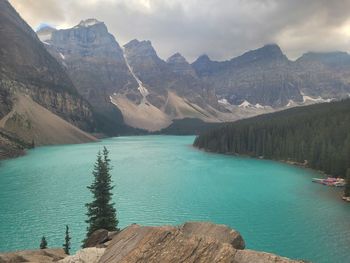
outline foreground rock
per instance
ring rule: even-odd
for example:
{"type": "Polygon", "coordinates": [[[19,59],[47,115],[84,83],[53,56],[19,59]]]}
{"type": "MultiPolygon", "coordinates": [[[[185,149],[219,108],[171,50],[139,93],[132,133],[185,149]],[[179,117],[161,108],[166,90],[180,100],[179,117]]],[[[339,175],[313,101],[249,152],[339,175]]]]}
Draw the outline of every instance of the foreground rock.
{"type": "Polygon", "coordinates": [[[28,262],[39,263],[56,262],[66,257],[67,256],[64,251],[63,249],[44,249],[40,250],[31,250],[21,251],[9,253],[0,254],[0,263],[5,263],[9,262],[13,263],[28,262]]]}
{"type": "Polygon", "coordinates": [[[217,225],[210,223],[205,223],[191,222],[178,227],[166,226],[158,227],[154,227],[134,225],[128,227],[122,231],[112,239],[107,247],[105,252],[98,263],[127,262],[171,262],[175,263],[180,262],[206,262],[210,263],[215,262],[250,263],[265,263],[274,262],[285,263],[300,262],[277,256],[272,254],[247,250],[243,250],[245,246],[242,236],[236,231],[224,225],[217,225]]]}
{"type": "Polygon", "coordinates": [[[0,263],[7,262],[17,263],[18,262],[33,262],[86,263],[116,263],[120,262],[127,263],[152,263],[165,262],[169,263],[188,262],[214,263],[212,262],[233,263],[300,263],[304,261],[293,260],[268,253],[249,250],[245,250],[245,243],[240,233],[224,225],[217,225],[212,223],[198,222],[189,222],[177,227],[175,226],[162,226],[156,227],[132,225],[117,233],[104,230],[99,230],[92,234],[88,241],[88,246],[95,246],[83,249],[71,256],[64,255],[63,250],[49,250],[27,251],[5,254],[0,254],[0,263]]]}
{"type": "Polygon", "coordinates": [[[85,248],[81,250],[80,250],[74,255],[65,257],[65,258],[57,262],[60,263],[89,263],[98,262],[102,255],[104,254],[105,250],[104,248],[99,248],[91,247],[89,248],[85,248]]]}

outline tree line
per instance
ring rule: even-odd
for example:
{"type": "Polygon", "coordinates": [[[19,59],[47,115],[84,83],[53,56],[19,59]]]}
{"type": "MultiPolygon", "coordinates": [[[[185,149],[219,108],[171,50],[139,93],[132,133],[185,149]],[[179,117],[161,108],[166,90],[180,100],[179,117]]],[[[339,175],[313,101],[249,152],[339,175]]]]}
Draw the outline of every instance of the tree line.
{"type": "Polygon", "coordinates": [[[347,170],[350,166],[350,99],[337,102],[320,104],[295,108],[279,112],[264,115],[232,123],[218,129],[211,130],[197,137],[194,142],[194,146],[212,152],[238,154],[269,159],[292,161],[305,164],[311,168],[319,170],[331,175],[345,178],[347,170]]]}

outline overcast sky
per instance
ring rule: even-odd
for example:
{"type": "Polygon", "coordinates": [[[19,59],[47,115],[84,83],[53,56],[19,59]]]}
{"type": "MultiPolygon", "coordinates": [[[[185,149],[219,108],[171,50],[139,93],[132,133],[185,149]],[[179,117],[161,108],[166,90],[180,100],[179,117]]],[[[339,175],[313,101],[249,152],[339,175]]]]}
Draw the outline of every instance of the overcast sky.
{"type": "Polygon", "coordinates": [[[91,18],[96,18],[106,23],[109,30],[116,38],[118,42],[122,45],[135,38],[142,40],[150,40],[160,56],[164,59],[176,52],[183,54],[190,62],[200,55],[206,53],[214,60],[222,60],[231,58],[251,49],[255,49],[268,43],[275,43],[279,44],[288,57],[293,59],[308,51],[350,51],[350,0],[82,0],[9,0],[21,15],[34,29],[41,23],[48,23],[60,28],[67,28],[78,24],[82,19],[91,18]]]}

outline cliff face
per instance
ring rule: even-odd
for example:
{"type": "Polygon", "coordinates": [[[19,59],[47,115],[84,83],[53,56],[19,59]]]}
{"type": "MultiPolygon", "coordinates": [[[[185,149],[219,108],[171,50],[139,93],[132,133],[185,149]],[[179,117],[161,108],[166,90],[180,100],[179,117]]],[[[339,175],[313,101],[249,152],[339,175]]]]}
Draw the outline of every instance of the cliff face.
{"type": "Polygon", "coordinates": [[[290,73],[290,62],[277,45],[267,45],[259,49],[247,52],[241,56],[225,62],[213,62],[207,57],[201,57],[193,63],[193,66],[201,77],[210,83],[216,90],[219,96],[226,99],[230,104],[238,105],[245,101],[254,104],[267,105],[275,107],[280,107],[286,105],[290,99],[300,103],[302,100],[298,78],[290,73]]]}
{"type": "MultiPolygon", "coordinates": [[[[110,233],[105,230],[98,230],[89,238],[90,247],[78,251],[75,255],[68,256],[57,262],[64,263],[116,263],[120,262],[127,263],[154,263],[163,262],[176,263],[180,262],[187,263],[197,262],[210,263],[216,262],[229,263],[299,263],[304,261],[293,260],[268,253],[249,250],[244,249],[245,245],[243,238],[238,232],[224,225],[216,225],[211,223],[197,222],[191,222],[177,227],[169,226],[149,227],[136,225],[132,225],[117,233],[110,233]]],[[[12,262],[23,262],[18,260],[20,255],[40,254],[32,251],[4,254],[0,254],[0,263],[2,259],[12,259],[12,262]]],[[[57,251],[52,255],[52,260],[40,261],[39,257],[35,258],[27,256],[24,259],[31,259],[30,262],[50,262],[54,261],[54,257],[63,256],[57,251]]]]}
{"type": "MultiPolygon", "coordinates": [[[[19,112],[14,112],[15,105],[19,97],[28,96],[33,103],[48,110],[52,116],[56,116],[63,121],[67,123],[66,127],[70,127],[68,123],[90,132],[96,130],[96,123],[94,119],[94,115],[89,104],[79,95],[69,77],[61,66],[47,51],[37,36],[6,0],[0,0],[0,103],[0,116],[1,128],[14,134],[14,137],[18,136],[27,143],[31,143],[36,138],[30,138],[29,133],[24,139],[23,134],[19,135],[18,131],[23,131],[22,127],[16,126],[18,122],[7,123],[9,114],[17,116],[17,119],[22,118],[24,122],[31,123],[27,115],[23,115],[19,112]],[[11,126],[10,131],[7,127],[11,126]]],[[[43,127],[47,124],[40,114],[31,117],[36,120],[43,127]]],[[[14,150],[13,144],[8,144],[4,137],[1,137],[1,145],[6,145],[14,150]]],[[[45,143],[40,140],[41,130],[37,129],[38,143],[45,143]]],[[[74,142],[67,138],[63,141],[67,143],[74,142]]],[[[76,132],[77,138],[85,132],[76,132]]],[[[0,150],[6,152],[7,147],[3,146],[0,150]]],[[[53,137],[58,134],[52,134],[53,137]]]]}
{"type": "Polygon", "coordinates": [[[141,96],[137,89],[137,83],[131,74],[127,66],[124,58],[123,51],[113,36],[109,33],[105,24],[94,19],[88,19],[80,22],[77,26],[72,28],[63,30],[55,30],[43,29],[37,32],[38,36],[43,42],[48,51],[60,62],[73,82],[78,91],[92,106],[97,115],[103,119],[108,120],[101,127],[112,136],[127,130],[127,128],[124,124],[122,115],[118,108],[114,106],[111,102],[110,96],[117,93],[122,93],[139,102],[141,96]]]}

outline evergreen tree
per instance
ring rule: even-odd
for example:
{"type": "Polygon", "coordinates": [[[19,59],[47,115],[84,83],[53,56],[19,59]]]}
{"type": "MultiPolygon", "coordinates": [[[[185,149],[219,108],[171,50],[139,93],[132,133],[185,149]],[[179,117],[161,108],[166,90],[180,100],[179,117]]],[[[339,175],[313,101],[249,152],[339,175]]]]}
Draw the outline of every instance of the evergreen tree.
{"type": "Polygon", "coordinates": [[[93,172],[94,180],[92,184],[88,188],[91,192],[93,196],[93,201],[86,204],[87,210],[87,214],[88,218],[85,223],[88,223],[87,232],[86,238],[84,242],[84,246],[87,238],[95,231],[99,229],[105,229],[109,231],[115,231],[120,230],[117,228],[118,222],[116,215],[116,210],[114,207],[114,203],[111,202],[112,198],[112,190],[115,186],[112,186],[112,181],[110,173],[111,169],[110,160],[108,156],[109,152],[105,146],[102,153],[98,152],[96,161],[93,172]]]}
{"type": "Polygon", "coordinates": [[[68,255],[70,254],[69,252],[71,248],[70,246],[71,244],[70,239],[71,241],[71,238],[69,232],[69,227],[70,226],[66,225],[65,238],[65,243],[63,244],[63,248],[66,254],[68,255]]]}
{"type": "Polygon", "coordinates": [[[40,247],[40,249],[46,249],[48,244],[44,235],[41,240],[40,247]]]}
{"type": "Polygon", "coordinates": [[[347,169],[346,180],[346,184],[344,192],[344,197],[350,197],[350,168],[347,169]]]}

